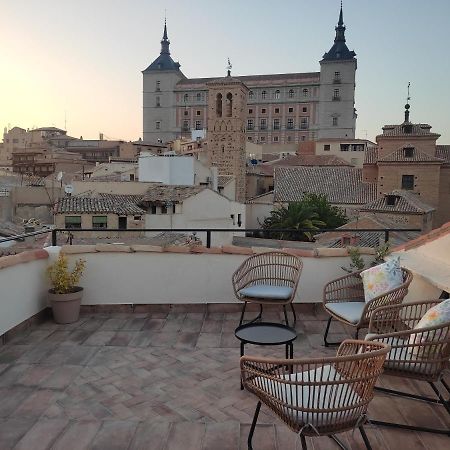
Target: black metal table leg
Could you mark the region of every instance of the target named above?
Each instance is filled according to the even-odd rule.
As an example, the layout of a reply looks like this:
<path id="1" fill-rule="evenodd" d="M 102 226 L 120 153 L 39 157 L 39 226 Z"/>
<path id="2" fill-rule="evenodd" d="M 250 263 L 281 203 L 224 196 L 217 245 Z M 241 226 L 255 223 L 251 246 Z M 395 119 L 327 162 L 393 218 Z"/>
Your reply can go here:
<path id="1" fill-rule="evenodd" d="M 240 355 L 241 357 L 244 356 L 245 347 L 245 343 L 242 341 L 241 340 L 240 347 Z M 244 388 L 242 381 L 242 379 L 241 378 L 240 385 L 240 389 L 243 390 Z"/>

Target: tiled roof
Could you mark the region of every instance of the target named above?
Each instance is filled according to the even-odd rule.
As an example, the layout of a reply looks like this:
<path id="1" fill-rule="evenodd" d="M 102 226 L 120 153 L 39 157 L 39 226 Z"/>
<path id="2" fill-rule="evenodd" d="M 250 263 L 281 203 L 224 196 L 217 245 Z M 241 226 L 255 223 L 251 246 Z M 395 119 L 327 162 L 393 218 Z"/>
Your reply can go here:
<path id="1" fill-rule="evenodd" d="M 383 212 L 414 213 L 419 214 L 430 212 L 435 210 L 435 208 L 421 201 L 417 194 L 408 191 L 400 190 L 395 190 L 387 194 L 386 194 L 374 201 L 362 207 L 360 211 Z M 397 197 L 394 205 L 387 205 L 387 199 L 390 194 Z"/>
<path id="2" fill-rule="evenodd" d="M 137 206 L 135 202 L 126 198 L 130 196 L 125 196 L 109 194 L 108 196 L 94 198 L 85 196 L 74 196 L 61 198 L 55 205 L 55 214 L 76 213 L 82 214 L 83 213 L 111 213 L 121 215 L 140 215 L 145 213 L 145 211 Z"/>
<path id="3" fill-rule="evenodd" d="M 276 202 L 287 202 L 300 201 L 306 193 L 325 194 L 329 201 L 334 204 L 365 204 L 375 200 L 377 196 L 377 187 L 376 183 L 365 183 L 362 179 L 362 169 L 350 167 L 314 167 L 301 166 L 293 168 L 275 167 L 275 174 L 274 189 Z"/>
<path id="4" fill-rule="evenodd" d="M 378 148 L 376 147 L 369 148 L 365 151 L 365 157 L 364 164 L 376 164 L 378 157 Z"/>
<path id="5" fill-rule="evenodd" d="M 237 76 L 232 77 L 242 82 L 250 87 L 252 83 L 256 83 L 262 81 L 267 81 L 274 82 L 278 81 L 282 82 L 303 83 L 308 83 L 312 81 L 315 82 L 320 82 L 320 72 L 311 72 L 307 73 L 295 73 L 275 74 L 259 75 Z M 184 88 L 185 85 L 189 85 L 191 84 L 204 86 L 206 90 L 206 83 L 219 79 L 216 77 L 209 78 L 189 78 L 180 80 L 177 84 L 177 87 Z"/>
<path id="6" fill-rule="evenodd" d="M 140 203 L 159 203 L 168 202 L 179 203 L 188 198 L 197 194 L 206 188 L 203 186 L 195 186 L 173 185 L 157 185 L 149 188 L 143 196 Z"/>
<path id="7" fill-rule="evenodd" d="M 450 163 L 450 145 L 436 145 L 436 158 L 443 159 L 446 163 Z"/>
<path id="8" fill-rule="evenodd" d="M 218 176 L 218 186 L 223 187 L 225 186 L 232 181 L 236 177 L 229 175 L 220 175 L 222 176 Z"/>
<path id="9" fill-rule="evenodd" d="M 426 153 L 414 147 L 410 144 L 406 144 L 401 147 L 393 152 L 385 156 L 378 159 L 379 162 L 430 162 L 441 163 L 442 161 L 433 156 Z M 405 148 L 412 148 L 412 156 L 410 157 L 405 156 Z"/>
<path id="10" fill-rule="evenodd" d="M 382 136 L 402 136 L 425 135 L 438 137 L 441 135 L 434 133 L 430 133 L 431 126 L 428 124 L 413 124 L 408 122 L 404 123 L 395 125 L 387 125 L 383 126 L 383 132 Z M 409 129 L 406 127 L 410 127 Z"/>
<path id="11" fill-rule="evenodd" d="M 269 176 L 273 176 L 274 167 L 287 167 L 310 166 L 318 167 L 325 166 L 352 167 L 352 165 L 343 159 L 333 155 L 289 155 L 284 158 L 278 158 L 274 160 L 257 165 L 252 169 L 246 172 L 250 174 L 257 174 Z"/>

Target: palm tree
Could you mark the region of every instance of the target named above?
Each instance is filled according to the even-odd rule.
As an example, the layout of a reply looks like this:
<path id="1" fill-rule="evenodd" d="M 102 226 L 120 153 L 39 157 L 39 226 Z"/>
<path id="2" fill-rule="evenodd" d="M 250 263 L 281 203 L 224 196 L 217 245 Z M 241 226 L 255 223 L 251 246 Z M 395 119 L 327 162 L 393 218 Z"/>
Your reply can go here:
<path id="1" fill-rule="evenodd" d="M 318 213 L 312 208 L 303 204 L 302 202 L 294 202 L 289 204 L 287 208 L 283 206 L 281 208 L 271 211 L 270 216 L 265 219 L 262 225 L 262 228 L 267 230 L 274 229 L 290 229 L 294 230 L 307 229 L 314 231 L 316 231 L 327 225 L 324 221 L 320 220 Z M 311 241 L 312 239 L 312 232 L 293 232 L 271 233 L 269 237 L 283 239 L 304 240 Z"/>

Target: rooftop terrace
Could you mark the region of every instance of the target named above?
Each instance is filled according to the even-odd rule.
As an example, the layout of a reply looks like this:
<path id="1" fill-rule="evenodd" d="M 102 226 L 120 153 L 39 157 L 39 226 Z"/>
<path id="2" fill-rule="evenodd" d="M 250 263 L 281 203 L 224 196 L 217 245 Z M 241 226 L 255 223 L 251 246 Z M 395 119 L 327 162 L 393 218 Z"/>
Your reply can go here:
<path id="1" fill-rule="evenodd" d="M 149 246 L 74 246 L 65 248 L 71 259 L 81 256 L 87 260 L 87 270 L 82 282 L 85 289 L 81 319 L 76 324 L 58 325 L 48 318 L 44 271 L 50 259 L 61 249 L 54 247 L 0 258 L 0 334 L 4 337 L 0 344 L 0 449 L 99 449 L 230 450 L 247 448 L 246 442 L 257 399 L 239 386 L 239 342 L 234 335 L 240 315 L 231 287 L 231 273 L 246 256 L 257 249 L 202 249 L 203 253 L 193 254 L 186 250 Z M 304 250 L 304 267 L 296 300 L 298 337 L 294 344 L 294 357 L 317 357 L 335 354 L 336 349 L 323 347 L 324 315 L 319 304 L 323 283 L 344 273 L 339 266 L 349 264 L 341 249 L 320 249 L 316 253 Z M 412 298 L 436 298 L 448 284 L 449 267 L 445 257 L 450 237 L 448 225 L 410 243 L 402 249 L 405 263 L 410 264 L 415 276 L 411 286 Z M 369 408 L 370 418 L 428 426 L 448 426 L 442 407 L 376 394 Z M 398 449 L 400 444 L 409 450 L 439 449 L 448 447 L 449 438 L 423 433 L 383 428 L 367 425 L 366 429 L 374 449 Z M 255 450 L 286 450 L 300 447 L 297 436 L 263 406 L 253 440 Z M 383 376 L 379 383 L 385 387 L 406 389 L 423 394 L 432 394 L 427 385 Z M 284 357 L 281 347 L 259 347 L 246 345 L 246 354 Z M 341 436 L 350 450 L 364 448 L 359 433 L 348 432 Z M 328 438 L 308 439 L 309 448 L 317 450 L 336 448 Z M 331 340 L 339 340 L 351 334 L 338 323 L 333 321 Z M 264 320 L 283 322 L 279 311 L 271 309 L 264 312 Z M 443 274 L 425 270 L 438 264 Z"/>

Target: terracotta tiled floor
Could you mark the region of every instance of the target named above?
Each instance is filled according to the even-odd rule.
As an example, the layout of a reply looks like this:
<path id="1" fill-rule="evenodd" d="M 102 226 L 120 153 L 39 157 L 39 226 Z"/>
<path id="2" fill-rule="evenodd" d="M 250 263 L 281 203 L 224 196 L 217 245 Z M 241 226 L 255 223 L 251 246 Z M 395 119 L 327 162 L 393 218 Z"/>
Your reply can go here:
<path id="1" fill-rule="evenodd" d="M 131 314 L 121 313 L 83 315 L 78 323 L 64 326 L 48 322 L 31 329 L 0 348 L 0 449 L 99 449 L 230 450 L 247 448 L 246 441 L 256 402 L 254 396 L 239 389 L 239 343 L 233 335 L 240 314 L 216 314 L 180 313 Z M 450 422 L 439 406 L 434 407 L 418 402 L 376 395 L 370 409 L 371 417 L 381 419 L 406 420 L 411 423 L 440 426 Z M 450 449 L 450 438 L 404 431 L 381 429 L 368 425 L 367 432 L 374 449 Z M 254 438 L 254 450 L 290 449 L 300 448 L 295 435 L 263 406 Z M 297 325 L 299 336 L 294 345 L 294 355 L 298 357 L 331 354 L 336 350 L 322 347 L 323 317 L 303 315 Z M 419 386 L 407 381 L 384 377 L 382 383 L 387 386 L 398 386 L 428 393 L 427 386 Z M 283 356 L 283 347 L 256 347 L 248 345 L 245 353 Z M 311 450 L 338 448 L 327 437 L 308 440 Z M 358 432 L 341 435 L 350 449 L 364 448 Z M 334 324 L 335 339 L 345 336 L 345 330 Z M 276 313 L 268 313 L 263 319 L 281 321 Z"/>

